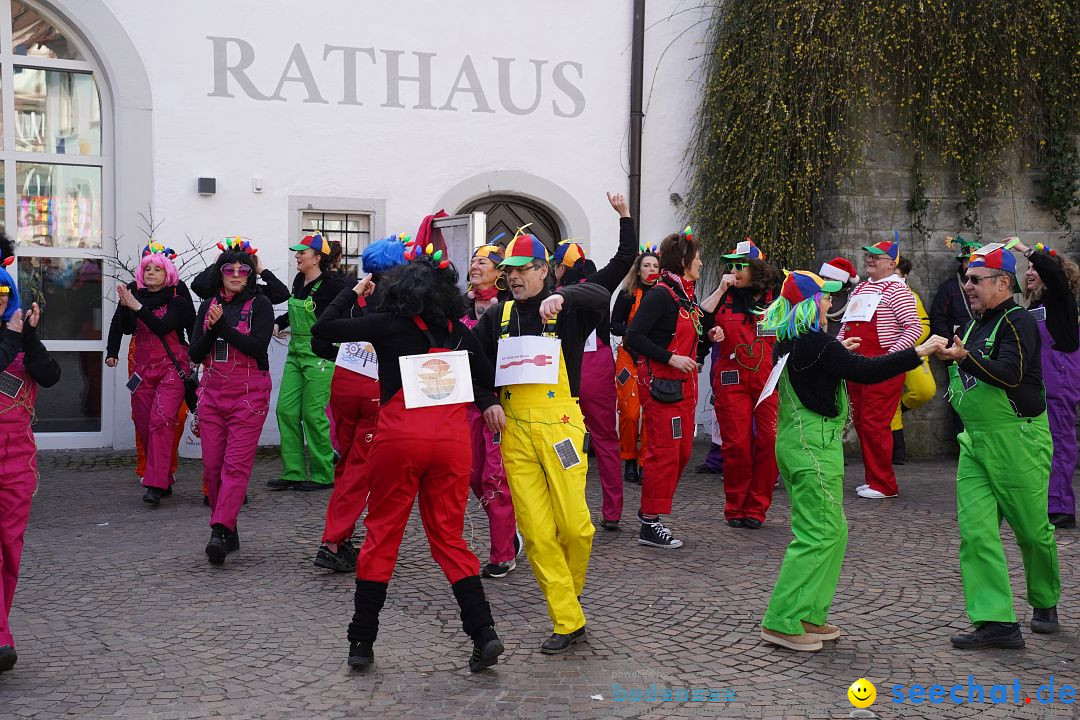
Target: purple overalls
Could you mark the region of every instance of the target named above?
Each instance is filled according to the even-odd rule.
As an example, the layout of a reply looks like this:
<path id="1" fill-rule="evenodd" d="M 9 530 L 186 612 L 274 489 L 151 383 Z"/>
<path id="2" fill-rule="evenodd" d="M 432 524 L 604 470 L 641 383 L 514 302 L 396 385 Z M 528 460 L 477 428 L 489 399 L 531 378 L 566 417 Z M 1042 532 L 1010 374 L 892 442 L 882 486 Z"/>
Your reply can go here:
<path id="1" fill-rule="evenodd" d="M 1078 404 L 1080 400 L 1080 351 L 1066 353 L 1052 349 L 1053 339 L 1046 326 L 1045 313 L 1033 312 L 1041 339 L 1041 358 L 1043 381 L 1045 386 L 1049 426 L 1054 446 L 1049 480 L 1048 513 L 1075 515 L 1076 505 L 1072 482 L 1077 463 L 1076 425 Z"/>

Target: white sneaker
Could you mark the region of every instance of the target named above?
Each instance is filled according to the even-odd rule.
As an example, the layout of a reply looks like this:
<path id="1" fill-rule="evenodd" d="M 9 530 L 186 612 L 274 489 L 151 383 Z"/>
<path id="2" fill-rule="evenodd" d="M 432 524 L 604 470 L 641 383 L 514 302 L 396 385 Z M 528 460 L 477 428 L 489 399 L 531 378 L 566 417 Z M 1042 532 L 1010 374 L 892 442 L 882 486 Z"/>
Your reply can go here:
<path id="1" fill-rule="evenodd" d="M 869 488 L 869 484 L 863 484 L 859 485 L 855 488 L 857 492 L 860 492 L 864 490 Z"/>
<path id="2" fill-rule="evenodd" d="M 898 497 L 896 495 L 886 495 L 879 491 L 873 489 L 868 487 L 857 490 L 857 496 L 870 499 L 881 499 Z"/>

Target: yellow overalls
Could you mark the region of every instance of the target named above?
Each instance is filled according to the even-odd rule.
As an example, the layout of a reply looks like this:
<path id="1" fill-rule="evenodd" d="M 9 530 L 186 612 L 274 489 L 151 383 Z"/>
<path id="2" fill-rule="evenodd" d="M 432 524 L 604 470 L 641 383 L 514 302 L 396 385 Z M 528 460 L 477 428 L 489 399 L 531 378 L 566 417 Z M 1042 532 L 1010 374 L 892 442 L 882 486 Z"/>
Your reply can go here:
<path id="1" fill-rule="evenodd" d="M 583 627 L 586 621 L 578 599 L 583 589 L 595 530 L 585 498 L 587 455 L 583 449 L 585 426 L 578 399 L 571 395 L 565 364 L 560 352 L 558 383 L 553 385 L 525 384 L 500 387 L 500 400 L 508 421 L 501 442 L 502 456 L 513 499 L 517 524 L 525 540 L 525 548 L 536 579 L 545 597 L 555 633 L 569 634 Z M 507 301 L 503 307 L 500 339 L 509 337 L 509 324 L 514 301 Z M 554 337 L 554 320 L 547 327 L 544 335 Z M 562 459 L 555 446 L 562 442 Z"/>

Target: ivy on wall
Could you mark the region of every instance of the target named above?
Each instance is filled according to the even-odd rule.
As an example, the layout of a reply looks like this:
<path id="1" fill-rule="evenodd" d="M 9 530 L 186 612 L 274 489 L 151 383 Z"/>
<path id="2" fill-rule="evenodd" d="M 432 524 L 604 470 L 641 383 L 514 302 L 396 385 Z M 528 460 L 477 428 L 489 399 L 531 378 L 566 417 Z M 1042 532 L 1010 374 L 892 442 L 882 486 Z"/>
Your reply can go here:
<path id="1" fill-rule="evenodd" d="M 1040 199 L 1063 228 L 1069 228 L 1069 213 L 1079 207 L 1080 163 L 1075 140 L 1080 130 L 1080 4 L 1075 0 L 870 0 L 861 3 L 836 0 L 761 0 L 742 2 L 715 0 L 705 78 L 691 154 L 690 206 L 708 257 L 714 258 L 744 236 L 754 237 L 777 260 L 789 266 L 804 266 L 811 260 L 822 200 L 860 163 L 870 127 L 877 116 L 904 141 L 913 180 L 908 208 L 913 229 L 925 231 L 926 189 L 937 166 L 955 175 L 963 200 L 960 207 L 964 226 L 977 229 L 979 200 L 1008 174 L 1013 150 L 1019 147 L 1043 175 Z"/>

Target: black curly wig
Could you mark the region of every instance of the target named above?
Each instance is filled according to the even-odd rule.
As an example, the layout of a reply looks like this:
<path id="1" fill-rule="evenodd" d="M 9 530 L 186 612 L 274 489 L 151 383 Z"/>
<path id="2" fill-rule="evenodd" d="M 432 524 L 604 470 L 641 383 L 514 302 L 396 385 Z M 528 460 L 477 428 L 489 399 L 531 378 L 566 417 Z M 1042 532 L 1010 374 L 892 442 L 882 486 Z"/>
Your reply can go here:
<path id="1" fill-rule="evenodd" d="M 253 255 L 237 250 L 227 250 L 220 255 L 215 264 L 215 273 L 212 281 L 214 294 L 223 291 L 223 277 L 221 272 L 222 266 L 241 263 L 250 267 L 251 271 L 247 278 L 246 291 L 255 292 L 257 278 L 256 263 Z"/>
<path id="2" fill-rule="evenodd" d="M 459 320 L 465 313 L 465 304 L 458 284 L 458 273 L 452 264 L 441 270 L 425 257 L 392 269 L 385 274 L 381 287 L 380 311 L 408 318 L 419 316 L 430 326 L 443 325 L 449 320 Z"/>

